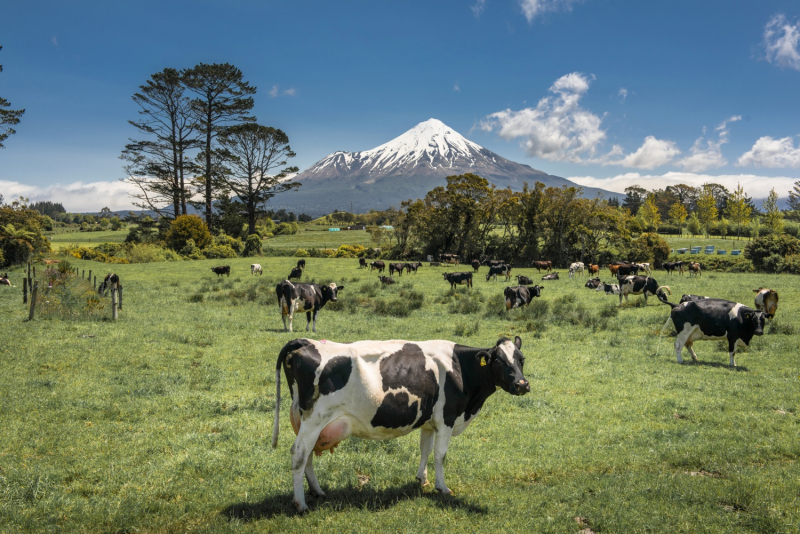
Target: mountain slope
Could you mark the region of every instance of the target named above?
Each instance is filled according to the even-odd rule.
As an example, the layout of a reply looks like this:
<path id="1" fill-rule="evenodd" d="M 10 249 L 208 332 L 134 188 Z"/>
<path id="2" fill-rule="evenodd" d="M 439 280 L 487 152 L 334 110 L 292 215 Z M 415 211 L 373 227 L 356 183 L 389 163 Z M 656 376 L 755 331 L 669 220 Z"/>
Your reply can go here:
<path id="1" fill-rule="evenodd" d="M 314 215 L 339 210 L 363 212 L 373 209 L 385 209 L 391 206 L 399 207 L 400 202 L 409 198 L 421 198 L 433 188 L 446 183 L 446 176 L 470 173 L 480 175 L 499 188 L 509 187 L 513 190 L 521 190 L 525 182 L 532 186 L 537 181 L 556 187 L 577 185 L 567 180 L 506 159 L 465 138 L 438 120 L 429 118 L 391 141 L 370 150 L 355 152 L 339 151 L 329 155 L 292 179 L 303 184 L 299 190 L 275 197 L 271 206 L 285 208 Z M 584 188 L 584 195 L 593 196 L 599 192 L 606 197 L 621 195 L 593 188 Z"/>

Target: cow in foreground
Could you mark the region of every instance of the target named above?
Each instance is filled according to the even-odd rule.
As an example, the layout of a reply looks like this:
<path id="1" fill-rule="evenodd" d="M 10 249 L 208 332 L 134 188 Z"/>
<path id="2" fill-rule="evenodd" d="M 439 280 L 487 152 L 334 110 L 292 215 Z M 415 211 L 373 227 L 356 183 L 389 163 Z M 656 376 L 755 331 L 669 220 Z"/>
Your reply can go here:
<path id="1" fill-rule="evenodd" d="M 765 312 L 770 319 L 776 314 L 779 299 L 778 294 L 775 290 L 760 287 L 752 291 L 756 293 L 756 295 L 754 303 L 757 310 Z"/>
<path id="2" fill-rule="evenodd" d="M 693 360 L 697 362 L 697 356 L 693 349 L 693 343 L 698 340 L 727 340 L 731 367 L 736 367 L 735 352 L 737 346 L 747 347 L 754 336 L 762 336 L 765 320 L 773 315 L 754 310 L 742 304 L 722 299 L 705 299 L 690 301 L 680 304 L 669 303 L 666 298 L 659 297 L 662 302 L 672 308 L 670 316 L 677 333 L 675 348 L 677 362 L 682 363 L 682 350 L 684 346 L 689 350 Z"/>
<path id="3" fill-rule="evenodd" d="M 695 295 L 687 294 L 683 294 L 679 302 L 681 304 L 685 302 L 694 301 L 709 299 L 711 297 Z"/>
<path id="4" fill-rule="evenodd" d="M 544 288 L 538 285 L 528 287 L 523 285 L 515 287 L 506 287 L 504 291 L 506 311 L 512 309 L 519 307 L 528 306 L 534 297 L 541 297 L 541 290 Z"/>
<path id="5" fill-rule="evenodd" d="M 383 261 L 377 260 L 379 261 L 374 261 L 370 263 L 370 272 L 372 272 L 375 268 L 380 273 L 384 271 L 385 267 L 385 262 Z"/>
<path id="6" fill-rule="evenodd" d="M 511 266 L 507 265 L 497 265 L 495 266 L 490 266 L 489 271 L 486 276 L 486 281 L 488 282 L 492 276 L 496 282 L 497 280 L 497 275 L 500 274 L 504 275 L 506 281 L 510 280 L 511 276 Z"/>
<path id="7" fill-rule="evenodd" d="M 463 285 L 465 284 L 469 287 L 473 287 L 472 277 L 473 279 L 473 273 L 469 272 L 455 272 L 451 273 L 442 273 L 445 281 L 449 282 L 451 286 L 451 290 L 455 288 L 456 285 Z"/>
<path id="8" fill-rule="evenodd" d="M 660 299 L 665 291 L 671 294 L 671 289 L 667 286 L 659 286 L 656 280 L 650 277 L 631 275 L 624 278 L 619 279 L 620 294 L 619 295 L 620 305 L 621 307 L 623 296 L 628 303 L 628 295 L 643 295 L 645 300 L 645 305 L 647 305 L 648 296 L 656 296 Z"/>
<path id="9" fill-rule="evenodd" d="M 224 266 L 219 266 L 211 268 L 212 272 L 216 273 L 218 277 L 218 278 L 223 275 L 227 275 L 229 278 L 230 274 L 230 267 L 231 266 L 228 265 Z"/>
<path id="10" fill-rule="evenodd" d="M 312 331 L 316 334 L 316 325 L 318 313 L 327 302 L 336 302 L 338 292 L 344 289 L 344 286 L 338 286 L 334 283 L 323 285 L 308 283 L 293 283 L 288 280 L 285 280 L 276 285 L 276 292 L 282 316 L 285 331 L 293 332 L 293 315 L 298 309 L 306 312 L 307 321 L 306 332 L 314 319 Z M 288 318 L 288 329 L 287 326 L 287 316 Z"/>
<path id="11" fill-rule="evenodd" d="M 289 280 L 296 279 L 300 280 L 299 279 L 301 278 L 303 273 L 303 269 L 300 267 L 296 267 L 291 270 L 291 271 L 288 277 Z"/>
<path id="12" fill-rule="evenodd" d="M 542 280 L 558 280 L 559 278 L 559 276 L 557 272 L 553 272 L 542 277 Z"/>
<path id="13" fill-rule="evenodd" d="M 98 288 L 98 293 L 103 296 L 105 295 L 106 291 L 112 288 L 119 288 L 119 284 L 120 280 L 118 275 L 113 273 L 108 273 L 104 278 L 103 283 L 102 281 Z"/>
<path id="14" fill-rule="evenodd" d="M 533 284 L 533 280 L 523 275 L 517 275 L 516 277 L 518 281 L 518 285 L 529 285 Z"/>
<path id="15" fill-rule="evenodd" d="M 423 485 L 427 485 L 427 461 L 433 449 L 435 465 L 435 488 L 444 495 L 452 493 L 445 483 L 443 464 L 451 438 L 462 433 L 478 414 L 486 400 L 499 388 L 513 395 L 524 395 L 530 391 L 530 385 L 523 375 L 524 357 L 521 351 L 521 339 L 517 336 L 513 341 L 503 337 L 492 348 L 473 348 L 442 340 L 416 342 L 404 341 L 361 341 L 345 344 L 305 339 L 292 340 L 280 350 L 276 365 L 276 398 L 272 442 L 273 448 L 277 447 L 279 433 L 281 368 L 292 396 L 290 419 L 296 437 L 291 448 L 294 495 L 293 501 L 299 512 L 307 511 L 303 481 L 304 473 L 313 494 L 324 496 L 313 467 L 313 453 L 320 455 L 349 437 L 385 440 L 405 435 L 419 428 L 421 458 L 416 478 Z"/>
<path id="16" fill-rule="evenodd" d="M 258 273 L 259 275 L 263 275 L 262 265 L 258 264 L 252 264 L 250 265 L 251 271 L 251 275 Z"/>

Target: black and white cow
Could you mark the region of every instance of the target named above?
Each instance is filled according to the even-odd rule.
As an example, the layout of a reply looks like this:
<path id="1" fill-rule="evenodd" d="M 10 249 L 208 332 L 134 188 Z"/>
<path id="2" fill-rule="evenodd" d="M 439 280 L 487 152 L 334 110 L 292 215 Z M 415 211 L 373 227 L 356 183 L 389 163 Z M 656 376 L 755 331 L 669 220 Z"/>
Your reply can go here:
<path id="1" fill-rule="evenodd" d="M 697 356 L 693 349 L 693 343 L 698 340 L 727 340 L 731 367 L 735 367 L 735 351 L 737 345 L 747 347 L 754 336 L 762 336 L 766 318 L 772 318 L 771 314 L 754 310 L 742 304 L 722 299 L 705 299 L 688 301 L 681 304 L 673 304 L 660 296 L 660 300 L 672 308 L 670 316 L 677 333 L 675 348 L 677 362 L 682 363 L 682 350 L 684 346 L 688 349 L 694 361 L 697 361 Z"/>
<path id="2" fill-rule="evenodd" d="M 488 282 L 492 276 L 496 282 L 497 280 L 497 275 L 501 274 L 505 276 L 505 281 L 510 280 L 511 276 L 511 266 L 503 264 L 503 265 L 490 266 L 489 271 L 486 276 L 486 281 Z"/>
<path id="3" fill-rule="evenodd" d="M 711 298 L 706 296 L 701 296 L 688 294 L 684 294 L 681 298 L 679 302 L 681 304 L 685 302 L 703 300 Z"/>
<path id="4" fill-rule="evenodd" d="M 118 275 L 113 273 L 108 273 L 104 278 L 103 282 L 99 285 L 98 289 L 98 293 L 104 296 L 107 290 L 109 290 L 113 287 L 119 288 L 119 284 L 120 280 Z"/>
<path id="5" fill-rule="evenodd" d="M 490 267 L 496 266 L 500 266 L 505 264 L 505 260 L 489 259 L 487 258 L 483 260 L 482 264 L 486 265 Z"/>
<path id="6" fill-rule="evenodd" d="M 671 275 L 672 271 L 678 270 L 680 275 L 683 275 L 684 270 L 683 269 L 684 261 L 677 261 L 675 262 L 665 262 L 661 265 L 667 273 Z"/>
<path id="7" fill-rule="evenodd" d="M 551 273 L 546 275 L 542 277 L 542 280 L 558 280 L 559 278 L 559 276 L 557 272 L 553 272 Z"/>
<path id="8" fill-rule="evenodd" d="M 637 275 L 631 275 L 619 279 L 620 292 L 619 297 L 621 307 L 623 296 L 628 302 L 628 295 L 643 295 L 645 299 L 645 305 L 647 305 L 648 296 L 656 296 L 666 291 L 671 294 L 669 286 L 659 286 L 656 280 L 650 277 L 646 277 Z"/>
<path id="9" fill-rule="evenodd" d="M 584 262 L 574 262 L 570 264 L 569 271 L 569 278 L 572 278 L 575 274 L 579 274 L 583 277 L 585 266 Z"/>
<path id="10" fill-rule="evenodd" d="M 375 269 L 377 269 L 379 273 L 383 272 L 385 268 L 385 262 L 383 261 L 378 260 L 370 263 L 370 272 Z"/>
<path id="11" fill-rule="evenodd" d="M 380 282 L 385 285 L 389 285 L 397 283 L 396 282 L 392 277 L 386 276 L 382 276 L 378 276 Z"/>
<path id="12" fill-rule="evenodd" d="M 621 279 L 630 275 L 638 275 L 639 270 L 642 268 L 637 264 L 623 264 L 618 266 L 616 276 Z"/>
<path id="13" fill-rule="evenodd" d="M 538 285 L 528 287 L 528 286 L 521 285 L 514 287 L 506 287 L 504 291 L 506 311 L 508 310 L 529 305 L 533 298 L 537 297 L 541 297 L 541 290 L 544 288 Z"/>
<path id="14" fill-rule="evenodd" d="M 444 263 L 459 265 L 459 259 L 458 255 L 448 253 L 444 253 L 439 255 L 439 262 Z"/>
<path id="15" fill-rule="evenodd" d="M 219 266 L 211 268 L 212 272 L 214 272 L 219 277 L 226 274 L 229 278 L 230 274 L 230 267 L 231 266 L 228 265 L 224 266 Z"/>
<path id="16" fill-rule="evenodd" d="M 389 263 L 389 274 L 392 275 L 396 272 L 397 272 L 399 276 L 402 276 L 403 271 L 405 267 L 405 263 Z"/>
<path id="17" fill-rule="evenodd" d="M 756 294 L 754 301 L 757 310 L 766 312 L 769 315 L 774 316 L 777 310 L 779 298 L 777 291 L 770 289 L 761 287 L 752 291 Z"/>
<path id="18" fill-rule="evenodd" d="M 306 266 L 306 260 L 304 259 L 299 259 L 297 262 L 296 267 L 301 269 L 304 270 Z"/>
<path id="19" fill-rule="evenodd" d="M 591 279 L 590 280 L 586 282 L 585 287 L 591 289 L 597 289 L 602 283 L 599 277 Z"/>
<path id="20" fill-rule="evenodd" d="M 318 313 L 328 301 L 336 302 L 338 292 L 344 289 L 344 286 L 338 286 L 334 283 L 323 285 L 308 283 L 293 283 L 286 279 L 276 286 L 276 292 L 282 316 L 285 331 L 293 332 L 293 318 L 295 311 L 301 310 L 306 312 L 307 321 L 306 332 L 314 319 L 312 331 L 316 333 L 316 325 Z M 287 326 L 287 316 L 288 318 L 288 329 Z"/>
<path id="21" fill-rule="evenodd" d="M 613 284 L 601 283 L 596 289 L 596 291 L 603 291 L 607 295 L 621 295 L 620 286 L 617 284 Z"/>
<path id="22" fill-rule="evenodd" d="M 360 257 L 359 260 L 359 268 L 365 268 L 367 267 L 367 263 L 365 258 L 364 257 Z"/>
<path id="23" fill-rule="evenodd" d="M 516 276 L 519 285 L 529 285 L 533 284 L 533 280 L 523 275 L 518 275 Z"/>
<path id="24" fill-rule="evenodd" d="M 445 483 L 443 464 L 451 438 L 462 433 L 478 414 L 488 397 L 499 388 L 513 395 L 524 395 L 530 391 L 530 385 L 523 375 L 524 357 L 521 351 L 521 339 L 517 337 L 512 341 L 503 337 L 492 348 L 473 348 L 442 340 L 415 342 L 395 340 L 389 341 L 360 341 L 343 344 L 321 340 L 299 339 L 291 341 L 280 350 L 276 366 L 276 397 L 272 447 L 277 447 L 279 434 L 281 369 L 291 392 L 290 420 L 296 437 L 291 448 L 294 496 L 293 501 L 299 512 L 307 511 L 303 480 L 304 473 L 313 494 L 324 496 L 313 467 L 313 454 L 331 450 L 348 437 L 383 440 L 392 439 L 420 429 L 421 459 L 416 477 L 420 484 L 427 485 L 427 460 L 433 449 L 435 465 L 435 488 L 444 495 L 452 493 Z"/>
<path id="25" fill-rule="evenodd" d="M 250 265 L 251 269 L 251 275 L 258 273 L 259 275 L 263 275 L 262 265 L 258 264 L 252 264 Z"/>
<path id="26" fill-rule="evenodd" d="M 9 278 L 8 277 L 7 273 L 4 273 L 6 274 L 0 275 L 0 285 L 11 286 L 11 282 Z"/>
<path id="27" fill-rule="evenodd" d="M 296 279 L 300 280 L 299 279 L 301 278 L 303 273 L 303 269 L 300 267 L 296 267 L 291 270 L 291 271 L 288 277 L 289 280 Z"/>
<path id="28" fill-rule="evenodd" d="M 469 287 L 473 287 L 472 276 L 473 278 L 473 273 L 469 272 L 455 272 L 451 273 L 442 273 L 445 281 L 449 282 L 452 290 L 456 285 L 463 285 L 465 284 Z"/>

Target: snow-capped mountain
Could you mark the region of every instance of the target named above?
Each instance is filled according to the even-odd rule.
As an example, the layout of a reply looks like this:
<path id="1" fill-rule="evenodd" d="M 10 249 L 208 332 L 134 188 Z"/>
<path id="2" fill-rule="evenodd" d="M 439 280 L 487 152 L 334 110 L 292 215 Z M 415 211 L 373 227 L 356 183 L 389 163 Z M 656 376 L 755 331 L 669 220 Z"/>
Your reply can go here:
<path id="1" fill-rule="evenodd" d="M 499 188 L 509 187 L 513 190 L 521 190 L 525 182 L 532 186 L 537 180 L 548 186 L 577 185 L 567 180 L 506 159 L 467 139 L 437 119 L 432 118 L 417 125 L 391 141 L 372 149 L 358 152 L 336 151 L 292 178 L 303 184 L 298 191 L 280 195 L 273 200 L 274 205 L 314 215 L 329 212 L 335 209 L 362 212 L 372 209 L 385 209 L 393 205 L 398 208 L 401 201 L 411 198 L 421 198 L 434 187 L 444 185 L 446 176 L 473 173 L 483 177 Z M 584 195 L 591 196 L 602 190 L 585 188 Z M 606 197 L 618 194 L 602 191 Z"/>

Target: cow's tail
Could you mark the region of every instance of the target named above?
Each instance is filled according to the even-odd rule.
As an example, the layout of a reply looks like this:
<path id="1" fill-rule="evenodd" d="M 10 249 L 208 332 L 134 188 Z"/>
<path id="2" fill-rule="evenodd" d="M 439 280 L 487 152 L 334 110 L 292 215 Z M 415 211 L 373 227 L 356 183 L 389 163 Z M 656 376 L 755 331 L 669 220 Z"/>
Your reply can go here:
<path id="1" fill-rule="evenodd" d="M 276 448 L 278 443 L 279 429 L 280 406 L 281 392 L 281 369 L 288 353 L 289 353 L 289 344 L 288 344 L 282 348 L 279 354 L 276 365 L 275 376 L 276 391 L 275 398 L 275 409 L 272 440 L 272 447 Z"/>
<path id="2" fill-rule="evenodd" d="M 678 304 L 672 303 L 667 300 L 666 292 L 671 295 L 671 291 L 669 286 L 661 286 L 657 288 L 656 293 L 657 298 L 663 303 L 669 305 L 672 309 L 680 305 Z"/>

